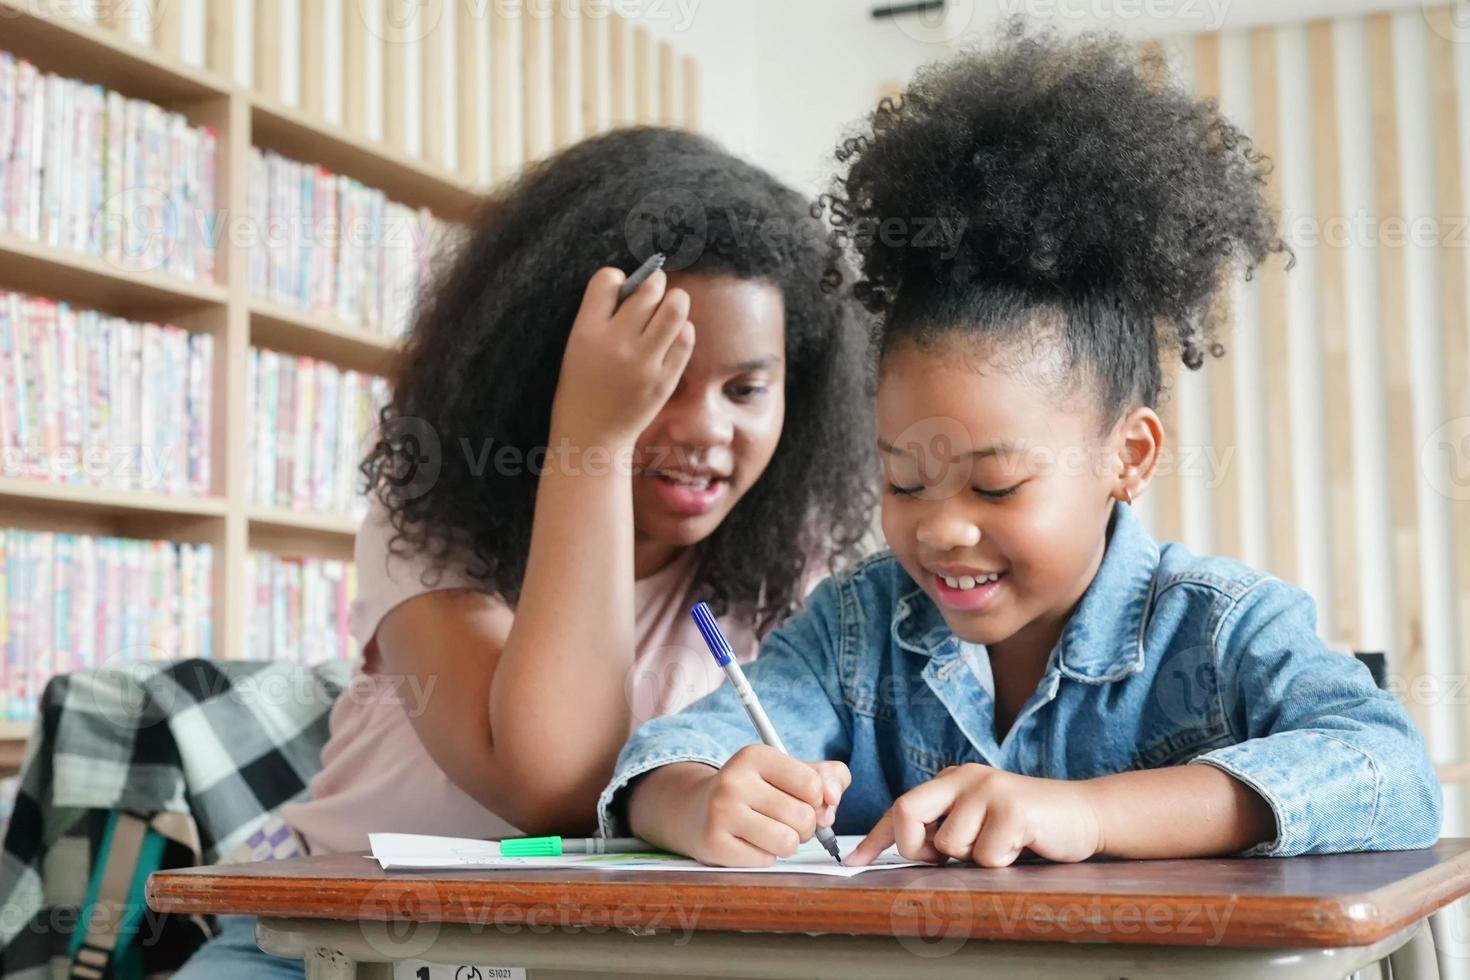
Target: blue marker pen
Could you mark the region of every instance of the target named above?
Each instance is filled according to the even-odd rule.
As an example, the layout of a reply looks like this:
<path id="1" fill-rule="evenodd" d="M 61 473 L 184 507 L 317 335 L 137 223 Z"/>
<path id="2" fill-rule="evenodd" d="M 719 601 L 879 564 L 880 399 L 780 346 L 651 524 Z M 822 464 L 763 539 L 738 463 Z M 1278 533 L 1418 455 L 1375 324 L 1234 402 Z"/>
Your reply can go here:
<path id="1" fill-rule="evenodd" d="M 705 603 L 700 601 L 693 607 L 691 614 L 700 632 L 716 661 L 724 670 L 759 734 L 763 743 L 789 755 L 733 654 L 733 650 Z M 816 827 L 816 838 L 840 864 L 842 860 L 835 835 L 830 827 Z"/>

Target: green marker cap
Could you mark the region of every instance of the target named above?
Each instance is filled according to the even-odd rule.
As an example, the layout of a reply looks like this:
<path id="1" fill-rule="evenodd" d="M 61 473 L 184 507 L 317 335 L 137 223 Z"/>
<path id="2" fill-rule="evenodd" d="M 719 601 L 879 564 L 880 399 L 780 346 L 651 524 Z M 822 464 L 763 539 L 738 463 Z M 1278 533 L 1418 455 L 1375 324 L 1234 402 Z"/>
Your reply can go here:
<path id="1" fill-rule="evenodd" d="M 532 837 L 500 841 L 500 854 L 506 857 L 558 857 L 563 855 L 563 838 L 559 836 Z"/>

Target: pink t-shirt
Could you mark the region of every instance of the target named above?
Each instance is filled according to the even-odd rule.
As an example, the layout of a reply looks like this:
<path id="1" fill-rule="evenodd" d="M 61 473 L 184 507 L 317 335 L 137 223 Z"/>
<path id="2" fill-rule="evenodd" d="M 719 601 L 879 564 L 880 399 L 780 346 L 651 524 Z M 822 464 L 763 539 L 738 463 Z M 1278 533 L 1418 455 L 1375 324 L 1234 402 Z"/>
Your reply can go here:
<path id="1" fill-rule="evenodd" d="M 441 589 L 480 588 L 462 572 L 448 569 L 422 582 L 423 562 L 390 555 L 388 545 L 394 531 L 385 509 L 375 501 L 355 540 L 359 593 L 348 614 L 351 633 L 364 650 L 363 663 L 329 715 L 330 736 L 322 755 L 322 768 L 310 784 L 310 799 L 283 807 L 282 816 L 307 842 L 314 853 L 368 850 L 371 831 L 486 838 L 517 835 L 517 829 L 465 793 L 439 769 L 416 734 L 409 715 L 422 700 L 421 693 L 381 674 L 374 638 L 380 621 L 397 605 L 418 595 Z M 635 583 L 636 623 L 635 665 L 626 683 L 634 728 L 652 717 L 675 712 L 717 687 L 724 677 L 707 650 L 687 611 L 699 597 L 692 595 L 694 556 L 692 550 L 664 569 Z M 720 621 L 741 661 L 753 660 L 759 646 L 749 623 L 726 619 Z"/>

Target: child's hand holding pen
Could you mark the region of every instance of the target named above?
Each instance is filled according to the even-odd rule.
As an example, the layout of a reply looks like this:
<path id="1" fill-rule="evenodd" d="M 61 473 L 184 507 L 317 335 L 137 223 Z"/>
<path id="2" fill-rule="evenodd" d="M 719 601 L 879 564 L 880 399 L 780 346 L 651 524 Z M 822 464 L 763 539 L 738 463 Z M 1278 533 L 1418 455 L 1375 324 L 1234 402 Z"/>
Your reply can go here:
<path id="1" fill-rule="evenodd" d="M 737 751 L 720 769 L 693 762 L 665 766 L 644 776 L 630 799 L 629 820 L 638 835 L 670 850 L 687 855 L 709 865 L 731 867 L 769 867 L 780 857 L 789 857 L 821 827 L 831 827 L 837 806 L 852 777 L 846 765 L 835 761 L 803 762 L 765 744 L 751 744 Z"/>
<path id="2" fill-rule="evenodd" d="M 613 267 L 600 269 L 591 277 L 568 339 L 552 411 L 553 440 L 564 438 L 577 446 L 632 446 L 641 432 L 651 423 L 671 395 L 688 362 L 694 343 L 694 325 L 689 321 L 690 297 L 683 289 L 668 287 L 666 274 L 659 268 L 663 256 L 655 256 L 629 278 Z M 635 286 L 624 301 L 625 286 Z"/>

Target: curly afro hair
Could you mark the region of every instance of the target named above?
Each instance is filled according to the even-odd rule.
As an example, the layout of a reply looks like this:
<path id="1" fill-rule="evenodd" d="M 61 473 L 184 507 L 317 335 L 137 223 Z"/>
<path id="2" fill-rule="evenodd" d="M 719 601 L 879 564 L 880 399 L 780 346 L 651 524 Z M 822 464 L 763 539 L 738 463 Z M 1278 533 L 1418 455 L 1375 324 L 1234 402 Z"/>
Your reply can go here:
<path id="1" fill-rule="evenodd" d="M 431 572 L 455 561 L 513 606 L 518 600 L 528 554 L 537 483 L 533 468 L 484 465 L 495 453 L 512 446 L 524 461 L 545 450 L 563 353 L 587 280 L 598 267 L 614 265 L 629 273 L 656 249 L 670 256 L 667 267 L 769 282 L 781 288 L 786 309 L 786 416 L 781 440 L 765 472 L 713 535 L 699 545 L 697 585 L 718 613 L 737 607 L 765 630 L 798 606 L 808 563 L 819 559 L 835 570 L 857 554 L 874 506 L 871 429 L 862 409 L 870 395 L 866 315 L 850 294 L 851 272 L 809 200 L 703 137 L 670 129 L 639 127 L 614 131 L 576 144 L 532 166 L 489 198 L 425 296 L 393 371 L 393 397 L 381 414 L 383 433 L 360 467 L 394 524 L 393 550 L 428 556 Z M 439 472 L 426 491 L 401 489 L 421 446 L 396 436 L 426 427 L 440 445 Z"/>
<path id="2" fill-rule="evenodd" d="M 1271 168 L 1249 139 L 1222 117 L 1215 102 L 1198 100 L 1170 84 L 1121 37 L 1104 34 L 1062 39 L 1053 32 L 1033 33 L 1018 19 L 1003 24 L 997 44 L 921 70 L 900 99 L 886 99 L 836 153 L 842 169 L 822 203 L 860 263 L 854 294 L 880 317 L 882 350 L 905 338 L 924 345 L 959 330 L 999 344 L 1053 336 L 1059 340 L 1070 382 L 1091 382 L 1105 429 L 1133 404 L 1157 405 L 1161 351 L 1177 352 L 1191 370 L 1203 366 L 1205 349 L 1220 357 L 1210 299 L 1238 263 L 1248 278 L 1269 253 L 1286 251 L 1261 192 Z M 932 220 L 945 233 L 929 243 L 896 232 Z"/>

